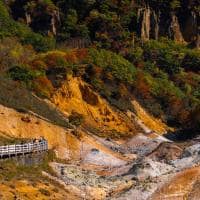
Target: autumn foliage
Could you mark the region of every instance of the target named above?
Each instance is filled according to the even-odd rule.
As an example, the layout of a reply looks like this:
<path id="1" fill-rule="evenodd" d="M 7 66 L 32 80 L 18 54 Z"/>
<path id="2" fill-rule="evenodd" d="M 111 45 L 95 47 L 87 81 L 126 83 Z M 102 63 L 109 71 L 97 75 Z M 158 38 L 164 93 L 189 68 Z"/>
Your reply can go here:
<path id="1" fill-rule="evenodd" d="M 37 78 L 33 81 L 33 88 L 36 93 L 40 96 L 47 97 L 47 98 L 51 97 L 52 92 L 53 94 L 54 89 L 50 80 L 45 76 L 41 76 Z"/>

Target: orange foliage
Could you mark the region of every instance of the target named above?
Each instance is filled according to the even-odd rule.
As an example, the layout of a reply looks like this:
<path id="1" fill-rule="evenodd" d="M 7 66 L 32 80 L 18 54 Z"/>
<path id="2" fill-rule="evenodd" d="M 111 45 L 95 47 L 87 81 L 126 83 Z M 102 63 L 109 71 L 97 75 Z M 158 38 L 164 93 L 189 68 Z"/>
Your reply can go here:
<path id="1" fill-rule="evenodd" d="M 188 123 L 188 122 L 190 119 L 190 112 L 186 110 L 181 110 L 181 112 L 179 114 L 179 119 L 181 123 Z"/>
<path id="2" fill-rule="evenodd" d="M 57 67 L 59 64 L 60 63 L 65 61 L 63 54 L 60 54 L 56 52 L 50 52 L 52 53 L 48 53 L 45 57 L 45 63 L 47 64 L 48 68 Z"/>
<path id="3" fill-rule="evenodd" d="M 76 53 L 76 51 L 69 51 L 71 52 L 67 52 L 64 58 L 65 58 L 65 59 L 68 63 L 77 64 L 78 63 L 78 59 Z"/>
<path id="4" fill-rule="evenodd" d="M 53 51 L 48 53 L 44 56 L 43 60 L 49 68 L 57 67 L 58 66 L 62 66 L 64 67 L 71 64 L 78 64 L 83 62 L 87 57 L 88 53 L 87 49 L 74 49 L 76 50 L 72 50 L 65 52 L 57 51 Z"/>
<path id="5" fill-rule="evenodd" d="M 198 81 L 195 81 L 194 79 L 195 73 L 191 72 L 188 72 L 187 74 L 187 78 L 186 76 L 185 81 L 189 84 L 194 87 L 198 87 Z"/>
<path id="6" fill-rule="evenodd" d="M 169 102 L 170 100 L 169 105 L 171 105 L 171 109 L 173 113 L 178 113 L 181 109 L 183 107 L 183 103 L 181 99 L 179 99 L 174 96 L 169 99 Z"/>
<path id="7" fill-rule="evenodd" d="M 35 52 L 32 46 L 30 45 L 26 45 L 24 46 L 23 47 L 23 51 L 19 57 L 19 63 L 26 64 L 30 61 L 30 59 L 34 57 L 35 53 Z"/>
<path id="8" fill-rule="evenodd" d="M 47 97 L 50 97 L 54 89 L 54 88 L 50 80 L 45 76 L 39 76 L 41 77 L 37 77 L 34 81 L 34 89 L 36 92 L 37 93 L 41 94 Z"/>
<path id="9" fill-rule="evenodd" d="M 41 60 L 37 59 L 34 59 L 30 64 L 31 68 L 34 69 L 40 69 L 38 70 L 43 69 L 47 69 L 47 65 Z"/>
<path id="10" fill-rule="evenodd" d="M 105 72 L 103 75 L 107 80 L 112 81 L 114 80 L 114 77 L 112 73 L 110 72 Z"/>
<path id="11" fill-rule="evenodd" d="M 120 83 L 119 87 L 119 91 L 120 95 L 125 97 L 126 96 L 128 95 L 128 91 L 126 87 L 123 83 Z"/>
<path id="12" fill-rule="evenodd" d="M 186 111 L 183 100 L 179 99 L 174 96 L 175 97 L 171 97 L 169 100 L 170 109 L 173 115 L 177 116 L 177 117 L 181 123 L 187 123 L 187 122 L 189 118 L 190 113 L 187 109 Z"/>
<path id="13" fill-rule="evenodd" d="M 138 93 L 142 95 L 144 98 L 149 99 L 151 98 L 150 91 L 150 87 L 144 77 L 143 73 L 139 72 L 141 73 L 138 73 L 137 79 L 136 86 Z"/>
<path id="14" fill-rule="evenodd" d="M 88 57 L 88 50 L 84 48 L 85 49 L 77 49 L 76 52 L 76 57 L 80 60 L 78 61 L 82 61 Z"/>
<path id="15" fill-rule="evenodd" d="M 80 63 L 85 59 L 87 58 L 88 54 L 88 50 L 86 49 L 75 49 L 77 50 L 70 51 L 66 53 L 65 58 L 68 63 L 72 63 L 75 64 Z"/>
<path id="16" fill-rule="evenodd" d="M 136 62 L 135 65 L 137 68 L 143 69 L 144 67 L 144 62 L 140 61 L 141 62 Z"/>
<path id="17" fill-rule="evenodd" d="M 100 78 L 101 74 L 102 76 L 103 70 L 102 68 L 95 65 L 92 66 L 92 71 L 91 72 L 92 74 L 91 75 L 97 78 Z"/>

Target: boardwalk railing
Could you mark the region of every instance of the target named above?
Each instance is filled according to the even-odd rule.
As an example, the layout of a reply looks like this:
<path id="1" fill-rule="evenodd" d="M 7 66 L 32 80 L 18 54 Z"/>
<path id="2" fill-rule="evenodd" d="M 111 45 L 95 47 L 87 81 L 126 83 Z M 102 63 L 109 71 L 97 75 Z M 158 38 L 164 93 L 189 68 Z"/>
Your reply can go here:
<path id="1" fill-rule="evenodd" d="M 37 142 L 33 142 L 22 144 L 18 144 L 12 145 L 0 146 L 0 158 L 8 156 L 15 156 L 15 155 L 31 153 L 44 151 L 48 150 L 48 142 L 46 140 L 42 140 Z"/>

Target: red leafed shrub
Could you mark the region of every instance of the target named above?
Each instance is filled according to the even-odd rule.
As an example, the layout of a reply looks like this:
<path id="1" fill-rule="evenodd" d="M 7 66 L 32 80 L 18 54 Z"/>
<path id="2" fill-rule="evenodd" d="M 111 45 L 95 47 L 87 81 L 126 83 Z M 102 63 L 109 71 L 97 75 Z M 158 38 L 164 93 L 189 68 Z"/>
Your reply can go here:
<path id="1" fill-rule="evenodd" d="M 56 67 L 69 67 L 75 64 L 79 64 L 84 62 L 84 61 L 87 57 L 88 54 L 87 49 L 75 49 L 77 50 L 72 50 L 64 52 L 58 51 L 53 51 L 46 54 L 44 56 L 42 59 L 48 67 L 48 69 Z"/>
<path id="2" fill-rule="evenodd" d="M 196 75 L 196 74 L 192 72 L 191 72 L 187 73 L 187 74 L 184 81 L 188 83 L 189 84 L 194 87 L 198 87 L 198 82 L 199 81 L 195 80 L 195 77 L 199 77 L 197 76 Z"/>
<path id="3" fill-rule="evenodd" d="M 88 54 L 88 50 L 86 49 L 78 49 L 74 50 L 66 52 L 65 56 L 66 62 L 71 63 L 69 64 L 74 64 L 83 63 L 86 58 L 87 58 Z"/>
<path id="4" fill-rule="evenodd" d="M 100 78 L 100 77 L 103 73 L 103 69 L 102 68 L 95 65 L 89 65 L 87 71 L 89 75 L 96 78 Z"/>
<path id="5" fill-rule="evenodd" d="M 78 63 L 78 59 L 76 53 L 76 51 L 69 51 L 71 52 L 67 52 L 64 57 L 67 62 L 73 64 L 77 64 Z"/>
<path id="6" fill-rule="evenodd" d="M 173 96 L 169 98 L 169 107 L 171 115 L 175 117 L 179 122 L 179 123 L 183 124 L 188 122 L 190 113 L 185 107 L 184 102 L 184 100 L 176 97 L 174 96 Z"/>
<path id="7" fill-rule="evenodd" d="M 135 86 L 136 88 L 136 90 L 138 94 L 146 99 L 150 99 L 151 97 L 150 91 L 150 87 L 143 74 L 143 72 L 142 74 L 141 72 L 137 74 L 137 78 Z"/>
<path id="8" fill-rule="evenodd" d="M 88 50 L 84 48 L 85 49 L 77 49 L 76 52 L 76 56 L 79 60 L 79 62 L 83 62 L 88 56 Z"/>
<path id="9" fill-rule="evenodd" d="M 137 68 L 143 69 L 144 67 L 144 62 L 140 61 L 141 62 L 136 62 L 135 65 Z"/>
<path id="10" fill-rule="evenodd" d="M 65 53 L 59 52 L 52 52 L 48 53 L 46 56 L 45 54 L 44 62 L 47 64 L 48 68 L 59 67 L 65 67 L 66 64 L 67 66 L 65 55 Z"/>
<path id="11" fill-rule="evenodd" d="M 47 66 L 42 60 L 38 59 L 34 59 L 30 64 L 30 65 L 32 69 L 41 70 L 46 70 L 47 68 Z"/>
<path id="12" fill-rule="evenodd" d="M 181 124 L 187 124 L 189 122 L 190 118 L 190 112 L 187 110 L 183 109 L 182 108 L 181 113 L 179 116 L 179 120 Z"/>
<path id="13" fill-rule="evenodd" d="M 45 76 L 39 76 L 41 77 L 37 77 L 33 82 L 33 88 L 38 95 L 47 97 L 48 98 L 50 97 L 54 89 L 54 88 L 50 80 L 46 78 L 48 77 Z"/>
<path id="14" fill-rule="evenodd" d="M 181 109 L 182 109 L 183 105 L 183 101 L 180 99 L 174 96 L 173 96 L 169 98 L 169 105 L 171 106 L 171 110 L 174 114 L 178 114 Z"/>

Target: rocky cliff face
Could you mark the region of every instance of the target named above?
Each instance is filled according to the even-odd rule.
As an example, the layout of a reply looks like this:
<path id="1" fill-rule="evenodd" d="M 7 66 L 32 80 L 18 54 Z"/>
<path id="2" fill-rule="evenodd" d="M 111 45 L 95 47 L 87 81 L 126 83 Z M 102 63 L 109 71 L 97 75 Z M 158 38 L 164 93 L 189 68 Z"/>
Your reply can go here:
<path id="1" fill-rule="evenodd" d="M 147 0 L 143 2 L 136 5 L 138 12 L 137 16 L 138 22 L 138 33 L 142 40 L 146 41 L 150 39 L 157 39 L 162 36 L 166 36 L 178 42 L 184 43 L 188 43 L 199 48 L 200 42 L 199 33 L 200 35 L 199 18 L 199 9 L 198 1 L 192 0 L 181 1 L 180 4 L 173 4 L 173 0 L 170 4 L 168 3 L 159 3 L 152 1 Z"/>
<path id="2" fill-rule="evenodd" d="M 103 133 L 110 137 L 115 131 L 122 136 L 131 134 L 137 132 L 137 126 L 129 119 L 125 117 L 122 112 L 117 111 L 110 106 L 107 101 L 103 99 L 95 92 L 89 87 L 91 86 L 87 84 L 79 78 L 71 78 L 63 84 L 61 88 L 55 92 L 52 98 L 52 102 L 56 105 L 62 110 L 70 114 L 74 112 L 79 113 L 84 116 L 84 124 L 91 127 L 95 128 L 96 132 L 99 129 L 103 135 Z"/>
<path id="3" fill-rule="evenodd" d="M 8 3 L 10 8 L 10 11 L 12 15 L 15 20 L 20 21 L 26 24 L 31 27 L 34 31 L 42 33 L 49 35 L 56 35 L 57 33 L 57 29 L 59 25 L 60 20 L 60 16 L 59 9 L 55 6 L 53 4 L 49 4 L 44 1 L 31 1 L 29 2 L 22 0 L 18 1 L 13 1 L 10 3 Z"/>
<path id="4" fill-rule="evenodd" d="M 144 0 L 140 1 L 136 0 L 130 0 L 130 4 L 129 9 L 133 9 L 133 12 L 137 13 L 137 19 L 133 21 L 131 25 L 136 32 L 138 37 L 145 41 L 152 39 L 157 39 L 162 36 L 167 37 L 181 43 L 191 44 L 191 46 L 199 48 L 200 46 L 200 30 L 199 19 L 200 15 L 199 2 L 198 0 L 169 0 L 171 1 Z M 48 35 L 51 34 L 56 36 L 64 24 L 65 27 L 65 20 L 67 13 L 63 13 L 63 6 L 59 6 L 59 1 L 55 1 L 54 4 L 50 1 L 49 2 L 41 1 L 36 0 L 28 2 L 24 0 L 20 0 L 18 1 L 12 1 L 12 3 L 9 3 L 10 10 L 12 15 L 15 20 L 22 21 L 31 27 L 34 31 Z M 87 26 L 87 18 L 90 18 L 89 12 L 84 16 L 79 16 L 77 11 L 75 11 L 80 22 Z M 98 10 L 104 3 L 100 3 L 96 1 L 97 6 L 91 7 L 91 10 Z M 120 0 L 112 3 L 116 8 L 120 8 Z M 74 1 L 75 9 L 78 3 L 79 2 Z M 93 33 L 89 33 L 92 35 L 97 30 L 92 30 Z M 123 12 L 127 12 L 123 8 L 122 9 Z M 69 7 L 73 10 L 74 8 Z M 66 34 L 65 32 L 61 34 Z"/>

